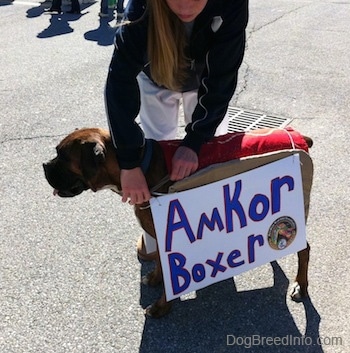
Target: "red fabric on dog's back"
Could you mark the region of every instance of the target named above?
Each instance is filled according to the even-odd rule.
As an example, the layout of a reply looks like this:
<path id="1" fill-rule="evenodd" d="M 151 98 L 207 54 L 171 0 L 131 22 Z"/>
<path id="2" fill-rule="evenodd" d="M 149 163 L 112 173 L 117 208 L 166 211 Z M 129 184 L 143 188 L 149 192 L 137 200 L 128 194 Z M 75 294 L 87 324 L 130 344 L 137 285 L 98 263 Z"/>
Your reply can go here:
<path id="1" fill-rule="evenodd" d="M 216 163 L 221 163 L 240 158 L 272 152 L 281 150 L 292 149 L 298 149 L 308 152 L 308 146 L 301 134 L 290 127 L 283 129 L 261 129 L 243 133 L 230 133 L 221 136 L 215 137 L 209 142 L 202 146 L 199 156 L 199 170 Z M 170 174 L 173 155 L 180 144 L 182 140 L 170 140 L 168 141 L 159 141 L 163 151 L 166 160 L 168 171 Z"/>

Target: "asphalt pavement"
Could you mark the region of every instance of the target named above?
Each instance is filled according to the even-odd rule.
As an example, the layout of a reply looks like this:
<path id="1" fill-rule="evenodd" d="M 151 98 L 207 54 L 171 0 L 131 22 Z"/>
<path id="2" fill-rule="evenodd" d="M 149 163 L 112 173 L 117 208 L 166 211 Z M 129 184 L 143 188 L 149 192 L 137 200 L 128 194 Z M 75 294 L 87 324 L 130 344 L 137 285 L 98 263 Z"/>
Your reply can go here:
<path id="1" fill-rule="evenodd" d="M 309 288 L 310 298 L 300 303 L 290 301 L 287 292 L 296 273 L 297 257 L 293 255 L 198 291 L 196 298 L 175 302 L 172 312 L 160 320 L 146 318 L 142 310 L 160 295 L 160 289 L 152 289 L 140 284 L 140 277 L 151 269 L 151 264 L 139 262 L 136 256 L 136 243 L 141 231 L 130 206 L 121 203 L 119 197 L 110 191 L 86 192 L 73 199 L 55 198 L 44 177 L 42 163 L 53 157 L 57 143 L 68 133 L 77 128 L 89 126 L 107 127 L 104 108 L 103 91 L 109 63 L 112 55 L 115 19 L 99 20 L 99 2 L 82 4 L 82 15 L 47 15 L 42 11 L 50 5 L 24 0 L 11 2 L 0 0 L 0 177 L 0 353 L 104 353 L 127 352 L 155 353 L 252 352 L 276 352 L 350 353 L 349 294 L 350 288 L 348 235 L 350 231 L 349 223 L 350 173 L 349 169 L 350 47 L 350 1 L 250 0 L 250 19 L 247 34 L 247 47 L 236 93 L 231 102 L 233 106 L 293 118 L 291 125 L 314 140 L 311 154 L 316 168 L 307 231 L 311 249 Z"/>

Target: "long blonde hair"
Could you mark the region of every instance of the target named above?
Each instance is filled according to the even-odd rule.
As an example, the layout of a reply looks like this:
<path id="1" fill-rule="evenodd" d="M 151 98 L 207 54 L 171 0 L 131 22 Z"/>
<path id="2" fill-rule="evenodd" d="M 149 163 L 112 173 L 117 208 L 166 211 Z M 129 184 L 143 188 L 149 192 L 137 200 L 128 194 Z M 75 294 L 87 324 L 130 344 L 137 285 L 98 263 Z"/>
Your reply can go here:
<path id="1" fill-rule="evenodd" d="M 149 25 L 148 26 L 148 55 L 150 62 L 150 68 L 152 79 L 158 84 L 175 91 L 180 89 L 186 78 L 185 70 L 186 66 L 186 58 L 185 54 L 186 36 L 184 26 L 180 19 L 170 10 L 165 0 L 148 0 Z"/>

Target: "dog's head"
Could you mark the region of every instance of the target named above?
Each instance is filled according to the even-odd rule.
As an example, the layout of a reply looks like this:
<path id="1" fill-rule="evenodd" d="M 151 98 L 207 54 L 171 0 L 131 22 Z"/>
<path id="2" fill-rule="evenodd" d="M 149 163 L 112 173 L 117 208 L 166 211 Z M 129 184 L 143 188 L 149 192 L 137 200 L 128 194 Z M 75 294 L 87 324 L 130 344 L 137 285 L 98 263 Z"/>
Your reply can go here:
<path id="1" fill-rule="evenodd" d="M 105 161 L 105 146 L 103 136 L 106 132 L 101 129 L 81 129 L 75 131 L 62 140 L 56 148 L 57 156 L 50 161 L 43 164 L 45 176 L 48 182 L 54 189 L 54 194 L 63 197 L 73 197 L 81 193 L 86 190 L 91 189 L 97 192 L 97 187 L 94 181 L 99 173 Z"/>

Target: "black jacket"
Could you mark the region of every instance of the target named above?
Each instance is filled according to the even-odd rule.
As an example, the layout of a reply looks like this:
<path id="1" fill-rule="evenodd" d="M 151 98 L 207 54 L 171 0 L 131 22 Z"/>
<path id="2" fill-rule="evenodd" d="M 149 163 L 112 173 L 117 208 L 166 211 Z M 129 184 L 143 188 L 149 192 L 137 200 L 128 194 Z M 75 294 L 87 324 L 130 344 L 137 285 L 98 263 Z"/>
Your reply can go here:
<path id="1" fill-rule="evenodd" d="M 248 19 L 248 0 L 208 0 L 207 5 L 195 20 L 188 50 L 192 67 L 194 71 L 193 80 L 184 87 L 183 91 L 198 88 L 198 103 L 194 111 L 191 122 L 186 128 L 186 134 L 181 145 L 186 146 L 199 153 L 201 145 L 213 137 L 216 129 L 225 115 L 230 101 L 236 88 L 238 70 L 243 59 L 245 44 L 245 30 Z M 130 169 L 140 165 L 141 149 L 145 142 L 143 132 L 135 121 L 140 107 L 140 95 L 136 77 L 142 71 L 149 75 L 147 57 L 147 33 L 148 17 L 146 12 L 139 21 L 120 27 L 117 31 L 115 39 L 115 47 L 107 80 L 105 92 L 106 106 L 111 133 L 117 152 L 118 161 L 122 169 Z M 145 0 L 130 0 L 130 4 L 134 6 L 129 14 L 132 19 L 141 15 Z"/>

